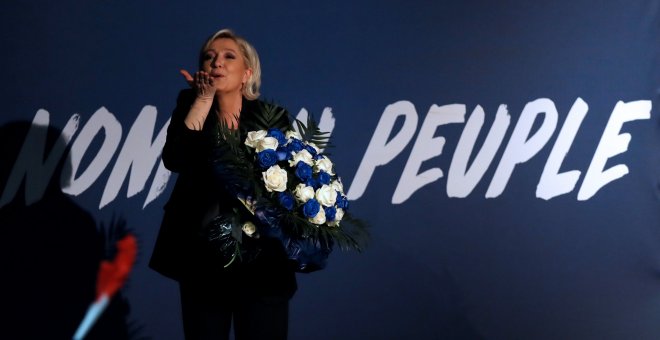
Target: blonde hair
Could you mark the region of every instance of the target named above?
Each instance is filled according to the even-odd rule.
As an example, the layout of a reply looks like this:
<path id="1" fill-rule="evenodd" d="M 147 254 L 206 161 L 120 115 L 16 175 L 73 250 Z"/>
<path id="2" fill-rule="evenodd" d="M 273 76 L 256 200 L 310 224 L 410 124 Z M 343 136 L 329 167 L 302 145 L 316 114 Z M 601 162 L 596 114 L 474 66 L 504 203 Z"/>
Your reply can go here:
<path id="1" fill-rule="evenodd" d="M 243 38 L 237 35 L 229 29 L 222 29 L 215 33 L 209 38 L 205 42 L 200 52 L 199 63 L 199 67 L 202 68 L 204 53 L 216 39 L 227 38 L 236 42 L 239 47 L 247 68 L 252 69 L 252 74 L 246 82 L 241 90 L 244 97 L 250 100 L 256 100 L 260 95 L 259 90 L 261 82 L 261 73 L 259 57 L 255 48 Z"/>

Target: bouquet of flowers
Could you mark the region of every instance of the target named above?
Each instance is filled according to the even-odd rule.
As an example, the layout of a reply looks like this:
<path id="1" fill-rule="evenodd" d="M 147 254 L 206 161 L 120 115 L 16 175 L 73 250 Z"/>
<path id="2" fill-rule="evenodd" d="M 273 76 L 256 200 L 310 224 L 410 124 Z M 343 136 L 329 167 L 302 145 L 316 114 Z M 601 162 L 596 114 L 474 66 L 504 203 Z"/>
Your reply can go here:
<path id="1" fill-rule="evenodd" d="M 239 221 L 232 223 L 232 237 L 237 241 L 235 254 L 240 254 L 241 236 L 258 237 L 274 237 L 280 239 L 291 260 L 295 261 L 298 271 L 307 272 L 325 268 L 327 258 L 335 244 L 341 249 L 363 250 L 368 235 L 365 224 L 349 214 L 349 201 L 345 195 L 340 177 L 336 174 L 332 160 L 321 150 L 328 147 L 327 134 L 320 131 L 310 114 L 306 125 L 296 119 L 297 131 L 290 125 L 286 110 L 274 105 L 261 103 L 261 112 L 248 128 L 247 136 L 243 141 L 239 131 L 229 129 L 220 123 L 218 130 L 219 145 L 223 145 L 223 151 L 217 153 L 212 160 L 214 173 L 256 218 L 257 223 Z"/>

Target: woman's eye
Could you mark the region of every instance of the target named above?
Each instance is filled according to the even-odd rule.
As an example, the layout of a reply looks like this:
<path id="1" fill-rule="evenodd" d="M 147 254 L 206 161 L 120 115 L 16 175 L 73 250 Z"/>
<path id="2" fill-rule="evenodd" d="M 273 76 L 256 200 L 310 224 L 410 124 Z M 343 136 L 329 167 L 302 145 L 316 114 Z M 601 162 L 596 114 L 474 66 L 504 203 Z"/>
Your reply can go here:
<path id="1" fill-rule="evenodd" d="M 203 59 L 206 60 L 210 60 L 214 58 L 214 55 L 210 53 L 208 53 L 204 55 Z"/>
<path id="2" fill-rule="evenodd" d="M 235 55 L 231 54 L 227 54 L 226 57 L 228 59 L 235 59 Z"/>

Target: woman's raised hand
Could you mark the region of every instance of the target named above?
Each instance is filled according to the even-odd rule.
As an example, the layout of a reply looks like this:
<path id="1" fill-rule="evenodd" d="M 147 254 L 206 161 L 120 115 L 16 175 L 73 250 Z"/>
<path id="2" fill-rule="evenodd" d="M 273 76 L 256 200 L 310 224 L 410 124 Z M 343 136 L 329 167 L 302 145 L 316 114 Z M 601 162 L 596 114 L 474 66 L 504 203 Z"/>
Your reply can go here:
<path id="1" fill-rule="evenodd" d="M 202 130 L 207 116 L 212 104 L 215 93 L 215 89 L 213 85 L 213 79 L 205 71 L 199 71 L 195 73 L 194 77 L 190 75 L 190 73 L 185 70 L 180 70 L 180 72 L 191 87 L 196 90 L 197 98 L 193 103 L 184 121 L 185 125 L 190 129 L 199 131 Z"/>
<path id="2" fill-rule="evenodd" d="M 212 77 L 208 73 L 204 71 L 199 71 L 194 74 L 194 78 L 187 70 L 180 70 L 180 72 L 191 87 L 196 90 L 197 96 L 199 99 L 206 100 L 212 100 L 215 93 L 214 82 Z"/>

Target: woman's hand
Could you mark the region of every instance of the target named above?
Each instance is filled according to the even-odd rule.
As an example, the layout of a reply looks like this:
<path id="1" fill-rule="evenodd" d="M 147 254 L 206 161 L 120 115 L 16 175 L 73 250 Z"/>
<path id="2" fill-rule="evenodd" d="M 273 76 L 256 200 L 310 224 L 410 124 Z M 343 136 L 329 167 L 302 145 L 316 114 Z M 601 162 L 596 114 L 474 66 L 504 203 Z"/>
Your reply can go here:
<path id="1" fill-rule="evenodd" d="M 207 72 L 203 71 L 199 71 L 195 73 L 194 78 L 187 70 L 180 70 L 180 72 L 191 87 L 196 90 L 197 95 L 198 99 L 205 101 L 212 101 L 215 93 L 214 83 L 213 79 Z"/>
<path id="2" fill-rule="evenodd" d="M 213 78 L 209 76 L 209 74 L 203 71 L 199 71 L 195 73 L 194 77 L 190 75 L 190 73 L 185 70 L 180 70 L 180 72 L 188 83 L 196 92 L 197 96 L 184 120 L 185 125 L 191 130 L 199 131 L 203 129 L 204 123 L 212 104 L 215 93 L 215 89 L 213 85 Z"/>

